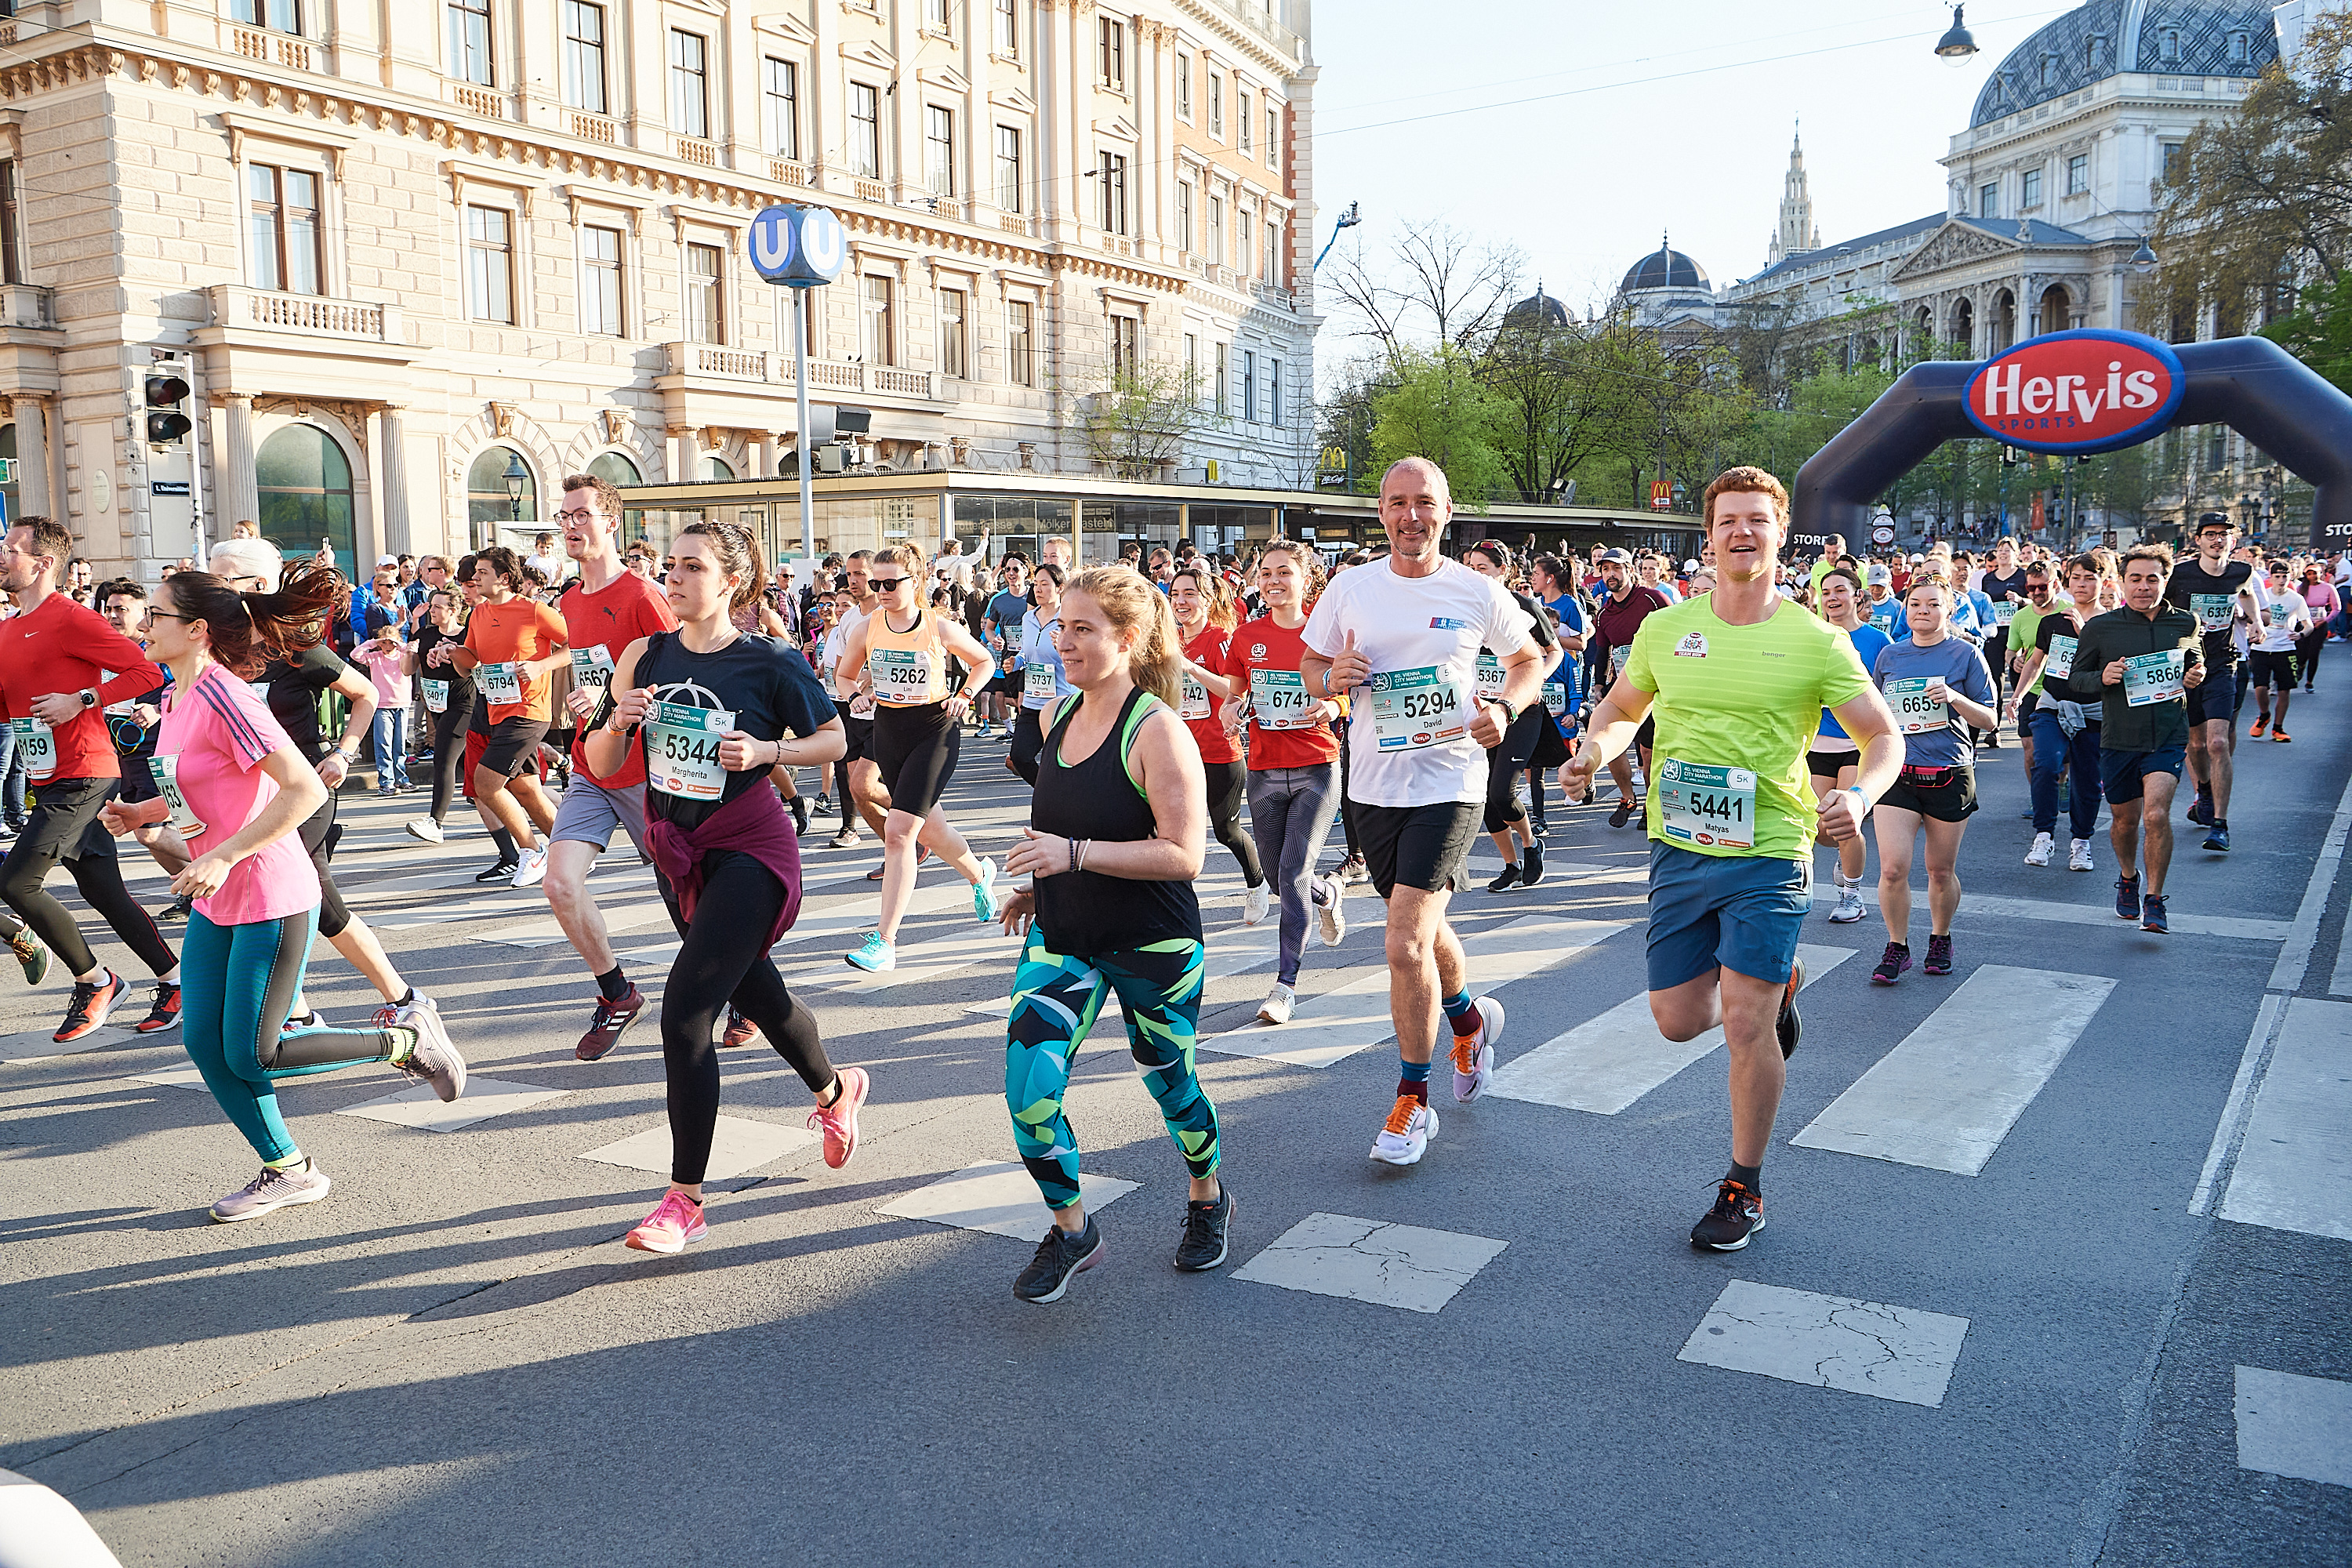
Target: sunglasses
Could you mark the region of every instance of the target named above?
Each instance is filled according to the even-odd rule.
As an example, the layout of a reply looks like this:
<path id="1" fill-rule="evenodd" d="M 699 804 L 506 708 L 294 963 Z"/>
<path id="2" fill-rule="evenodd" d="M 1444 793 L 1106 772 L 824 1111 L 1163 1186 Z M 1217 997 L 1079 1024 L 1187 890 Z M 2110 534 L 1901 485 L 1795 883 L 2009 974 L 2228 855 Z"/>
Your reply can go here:
<path id="1" fill-rule="evenodd" d="M 903 575 L 891 578 L 872 578 L 868 580 L 868 586 L 878 592 L 887 592 L 896 590 L 910 580 Z"/>

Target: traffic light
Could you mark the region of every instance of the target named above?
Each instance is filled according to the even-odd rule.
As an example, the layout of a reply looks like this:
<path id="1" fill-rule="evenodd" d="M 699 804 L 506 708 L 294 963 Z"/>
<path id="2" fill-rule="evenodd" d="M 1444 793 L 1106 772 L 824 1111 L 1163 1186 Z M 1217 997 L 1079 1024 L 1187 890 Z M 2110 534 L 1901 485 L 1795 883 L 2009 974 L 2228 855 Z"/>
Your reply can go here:
<path id="1" fill-rule="evenodd" d="M 191 389 L 185 378 L 169 368 L 160 366 L 147 374 L 144 383 L 146 438 L 152 447 L 176 447 L 184 442 L 192 427 L 192 421 L 185 410 Z"/>

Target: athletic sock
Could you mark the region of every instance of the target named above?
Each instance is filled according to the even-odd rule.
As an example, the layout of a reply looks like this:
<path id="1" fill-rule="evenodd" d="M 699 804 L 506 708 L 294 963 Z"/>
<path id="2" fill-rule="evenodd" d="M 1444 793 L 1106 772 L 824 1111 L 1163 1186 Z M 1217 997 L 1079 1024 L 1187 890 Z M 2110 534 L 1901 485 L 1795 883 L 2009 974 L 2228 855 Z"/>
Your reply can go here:
<path id="1" fill-rule="evenodd" d="M 625 977 L 623 965 L 616 963 L 611 971 L 594 976 L 603 999 L 608 1002 L 617 1002 L 627 994 L 629 984 Z"/>
<path id="2" fill-rule="evenodd" d="M 1466 990 L 1444 999 L 1442 1005 L 1456 1037 L 1465 1037 L 1475 1035 L 1483 1025 L 1483 1020 Z"/>
<path id="3" fill-rule="evenodd" d="M 412 984 L 404 994 L 392 1004 L 395 1007 L 411 1007 L 416 1003 L 417 994 Z"/>
<path id="4" fill-rule="evenodd" d="M 309 1162 L 307 1155 L 298 1151 L 294 1153 L 278 1160 L 265 1162 L 265 1168 L 275 1171 L 289 1172 L 298 1171 L 307 1168 Z"/>
<path id="5" fill-rule="evenodd" d="M 1739 1183 L 1752 1191 L 1760 1192 L 1760 1165 L 1743 1165 L 1734 1161 L 1730 1166 L 1729 1178 Z"/>
<path id="6" fill-rule="evenodd" d="M 501 827 L 491 830 L 490 837 L 499 855 L 500 863 L 514 863 L 519 861 L 520 857 L 514 838 L 509 832 Z"/>
<path id="7" fill-rule="evenodd" d="M 1398 1091 L 1401 1098 L 1409 1096 L 1416 1099 L 1425 1105 L 1427 1103 L 1432 1064 L 1427 1062 L 1417 1063 L 1401 1058 L 1401 1079 Z"/>

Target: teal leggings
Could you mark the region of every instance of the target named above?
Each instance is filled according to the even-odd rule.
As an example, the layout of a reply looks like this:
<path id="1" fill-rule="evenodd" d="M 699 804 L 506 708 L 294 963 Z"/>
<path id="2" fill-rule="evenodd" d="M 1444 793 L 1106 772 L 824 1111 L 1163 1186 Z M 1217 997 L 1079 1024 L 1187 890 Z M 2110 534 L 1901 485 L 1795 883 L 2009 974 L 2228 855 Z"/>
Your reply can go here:
<path id="1" fill-rule="evenodd" d="M 344 1029 L 320 1027 L 288 1033 L 282 1028 L 302 984 L 319 912 L 314 909 L 275 920 L 224 927 L 192 910 L 181 955 L 184 1044 L 219 1106 L 266 1163 L 288 1158 L 299 1150 L 280 1115 L 274 1087 L 275 1080 L 388 1058 L 413 1033 L 405 1028 Z"/>
<path id="2" fill-rule="evenodd" d="M 1052 1210 L 1064 1210 L 1080 1199 L 1078 1148 L 1063 1110 L 1072 1058 L 1088 1034 L 1109 989 L 1117 989 L 1126 1018 L 1132 1054 L 1192 1177 L 1204 1178 L 1218 1171 L 1221 1155 L 1216 1110 L 1194 1075 L 1196 1019 L 1205 975 L 1202 943 L 1180 937 L 1119 953 L 1081 958 L 1052 954 L 1033 925 L 1016 971 L 1007 1042 L 1005 1091 L 1018 1152 Z"/>

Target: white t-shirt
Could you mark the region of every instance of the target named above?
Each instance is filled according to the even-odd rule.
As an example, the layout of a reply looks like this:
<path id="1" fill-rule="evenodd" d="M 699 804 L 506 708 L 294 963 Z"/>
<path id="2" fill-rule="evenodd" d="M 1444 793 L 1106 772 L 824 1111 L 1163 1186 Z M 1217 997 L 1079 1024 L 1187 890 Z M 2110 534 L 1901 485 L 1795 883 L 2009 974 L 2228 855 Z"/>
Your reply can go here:
<path id="1" fill-rule="evenodd" d="M 1381 561 L 1345 571 L 1331 580 L 1302 630 L 1306 646 L 1322 658 L 1337 658 L 1351 632 L 1376 676 L 1418 676 L 1432 689 L 1450 690 L 1466 714 L 1475 688 L 1477 655 L 1483 646 L 1501 658 L 1515 654 L 1530 645 L 1526 614 L 1496 583 L 1450 559 L 1429 576 L 1407 579 Z M 1383 735 L 1370 688 L 1355 691 L 1349 723 L 1349 796 L 1360 804 L 1399 807 L 1486 799 L 1488 754 L 1465 732 L 1433 743 L 1413 744 L 1410 734 Z"/>
<path id="2" fill-rule="evenodd" d="M 837 699 L 852 700 L 852 717 L 865 718 L 872 716 L 873 703 L 870 696 L 852 696 L 858 689 L 859 671 L 842 672 L 838 668 L 847 638 L 851 632 L 870 618 L 871 612 L 853 611 L 841 618 L 828 634 L 821 652 L 821 658 L 830 674 L 827 679 L 828 688 Z"/>
<path id="3" fill-rule="evenodd" d="M 2252 645 L 2262 651 L 2275 653 L 2293 652 L 2296 637 L 2309 630 L 2311 612 L 2300 594 L 2292 590 L 2276 595 L 2272 594 L 2264 581 L 2257 579 L 2252 585 L 2259 604 L 2269 616 L 2269 625 Z"/>

